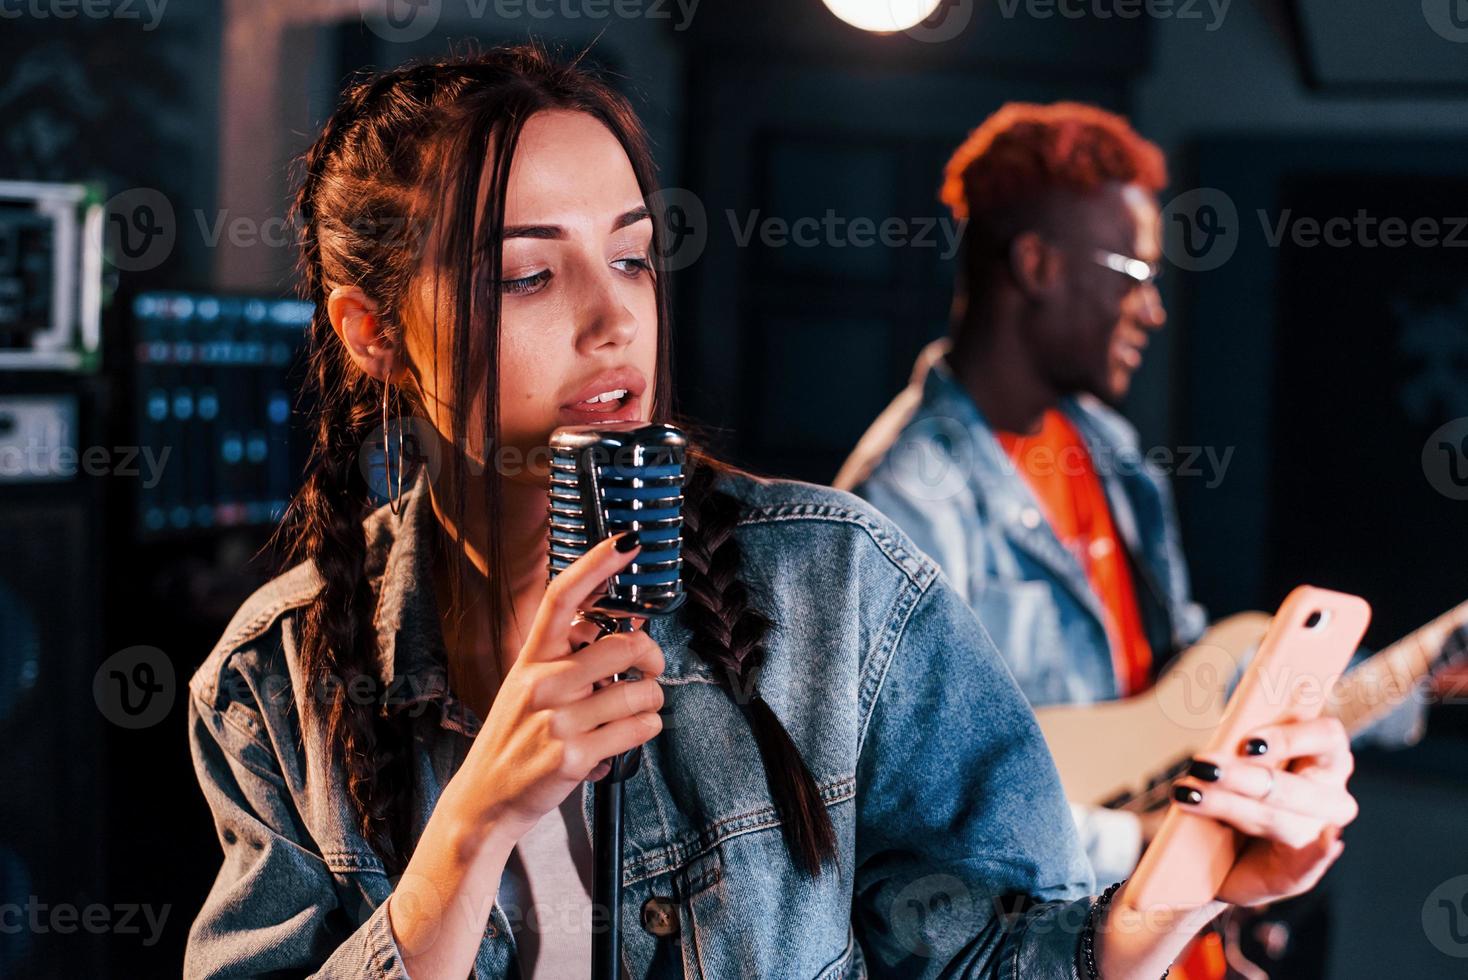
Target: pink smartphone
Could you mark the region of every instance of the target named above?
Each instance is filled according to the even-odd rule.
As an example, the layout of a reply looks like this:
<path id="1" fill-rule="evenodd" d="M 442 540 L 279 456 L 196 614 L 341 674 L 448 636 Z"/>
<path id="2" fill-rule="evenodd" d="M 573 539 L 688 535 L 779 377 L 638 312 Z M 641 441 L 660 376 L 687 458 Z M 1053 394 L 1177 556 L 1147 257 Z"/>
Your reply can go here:
<path id="1" fill-rule="evenodd" d="M 1205 751 L 1224 757 L 1236 756 L 1238 743 L 1255 729 L 1289 719 L 1307 720 L 1320 715 L 1334 686 L 1362 640 L 1371 616 L 1370 605 L 1361 597 L 1302 585 L 1286 596 L 1230 701 Z M 1197 908 L 1214 899 L 1231 869 L 1246 838 L 1231 827 L 1173 804 L 1124 892 L 1126 905 L 1139 910 Z M 1249 762 L 1280 767 L 1266 756 Z"/>

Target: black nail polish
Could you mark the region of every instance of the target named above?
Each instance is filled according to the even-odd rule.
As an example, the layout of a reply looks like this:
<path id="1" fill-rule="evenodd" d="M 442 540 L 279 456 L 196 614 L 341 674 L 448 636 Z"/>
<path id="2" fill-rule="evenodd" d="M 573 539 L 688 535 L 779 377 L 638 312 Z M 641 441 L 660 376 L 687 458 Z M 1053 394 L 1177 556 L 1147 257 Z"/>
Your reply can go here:
<path id="1" fill-rule="evenodd" d="M 1221 776 L 1221 768 L 1215 764 L 1201 760 L 1193 759 L 1190 764 L 1187 771 L 1188 775 L 1205 782 L 1217 782 Z"/>
<path id="2" fill-rule="evenodd" d="M 1173 792 L 1173 796 L 1176 801 L 1181 803 L 1193 805 L 1200 804 L 1203 798 L 1202 792 L 1196 788 L 1185 786 L 1176 786 Z"/>
<path id="3" fill-rule="evenodd" d="M 1251 756 L 1260 756 L 1266 754 L 1268 750 L 1268 745 L 1266 741 L 1260 738 L 1250 738 L 1245 743 L 1243 747 L 1244 753 Z"/>
<path id="4" fill-rule="evenodd" d="M 628 531 L 618 537 L 614 547 L 619 552 L 625 553 L 634 550 L 640 546 L 640 534 L 636 531 Z"/>

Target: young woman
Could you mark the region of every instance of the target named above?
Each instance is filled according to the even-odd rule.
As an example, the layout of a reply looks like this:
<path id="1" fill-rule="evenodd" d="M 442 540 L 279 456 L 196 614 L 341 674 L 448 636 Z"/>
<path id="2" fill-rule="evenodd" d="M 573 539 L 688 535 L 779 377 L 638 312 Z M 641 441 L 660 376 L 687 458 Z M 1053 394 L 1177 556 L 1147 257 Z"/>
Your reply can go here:
<path id="1" fill-rule="evenodd" d="M 1221 760 L 1195 807 L 1254 835 L 1214 906 L 1138 925 L 1089 893 L 1093 884 L 1033 717 L 982 628 L 924 555 L 855 497 L 811 485 L 754 479 L 699 457 L 686 487 L 685 609 L 638 632 L 591 641 L 572 613 L 639 552 L 630 536 L 602 543 L 547 587 L 544 443 L 557 425 L 670 417 L 668 286 L 654 264 L 657 236 L 643 201 L 656 189 L 645 139 L 627 104 L 587 72 L 526 47 L 391 71 L 353 86 L 308 154 L 299 196 L 305 294 L 320 304 L 312 329 L 312 394 L 319 407 L 312 469 L 282 531 L 298 562 L 248 601 L 191 682 L 190 738 L 198 775 L 217 822 L 225 863 L 190 932 L 186 974 L 435 977 L 583 977 L 598 917 L 587 896 L 584 782 L 606 771 L 600 760 L 641 744 L 643 763 L 627 786 L 623 921 L 625 969 L 633 977 L 1156 977 L 1223 902 L 1265 903 L 1310 888 L 1339 853 L 1338 830 L 1356 811 L 1344 785 L 1352 758 L 1338 725 L 1297 723 L 1258 733 L 1272 755 L 1301 761 L 1273 781 L 1245 756 Z M 373 509 L 358 460 L 389 413 L 419 415 L 434 445 L 386 506 Z M 645 678 L 605 688 L 596 682 L 632 666 Z"/>

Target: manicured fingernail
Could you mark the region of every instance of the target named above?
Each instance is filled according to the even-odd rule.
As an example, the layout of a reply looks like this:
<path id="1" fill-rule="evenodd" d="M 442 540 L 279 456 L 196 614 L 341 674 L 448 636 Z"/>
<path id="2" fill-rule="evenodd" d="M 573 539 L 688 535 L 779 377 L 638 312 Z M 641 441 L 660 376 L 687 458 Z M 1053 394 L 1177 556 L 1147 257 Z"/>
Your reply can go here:
<path id="1" fill-rule="evenodd" d="M 1185 786 L 1176 786 L 1173 792 L 1173 796 L 1176 801 L 1181 803 L 1193 805 L 1201 803 L 1203 798 L 1202 792 L 1196 788 Z"/>
<path id="2" fill-rule="evenodd" d="M 1221 776 L 1221 768 L 1215 764 L 1201 760 L 1193 759 L 1190 764 L 1187 771 L 1188 775 L 1205 782 L 1217 782 Z"/>
<path id="3" fill-rule="evenodd" d="M 636 531 L 628 531 L 617 538 L 615 545 L 615 549 L 619 552 L 626 553 L 634 550 L 640 546 L 640 534 Z"/>
<path id="4" fill-rule="evenodd" d="M 1266 741 L 1260 738 L 1250 738 L 1244 743 L 1243 750 L 1244 753 L 1251 756 L 1260 756 L 1266 754 L 1268 750 L 1268 745 Z"/>

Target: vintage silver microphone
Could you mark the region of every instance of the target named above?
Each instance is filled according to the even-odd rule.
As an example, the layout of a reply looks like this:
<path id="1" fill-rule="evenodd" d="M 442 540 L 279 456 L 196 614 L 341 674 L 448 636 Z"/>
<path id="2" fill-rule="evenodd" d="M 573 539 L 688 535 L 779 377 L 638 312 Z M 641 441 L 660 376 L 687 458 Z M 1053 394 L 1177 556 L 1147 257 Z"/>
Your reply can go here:
<path id="1" fill-rule="evenodd" d="M 685 599 L 681 575 L 682 510 L 687 438 L 675 427 L 658 423 L 624 422 L 558 428 L 551 437 L 549 576 L 553 578 L 603 538 L 637 530 L 642 547 L 636 559 L 608 583 L 607 591 L 579 613 L 580 618 L 597 624 L 602 634 L 634 630 L 632 618 L 666 615 L 676 610 Z M 606 910 L 606 928 L 592 935 L 592 980 L 620 980 L 623 781 L 635 772 L 640 760 L 640 747 L 611 759 L 611 772 L 594 786 L 593 869 L 592 907 Z M 614 675 L 611 681 L 629 680 L 628 675 Z"/>

